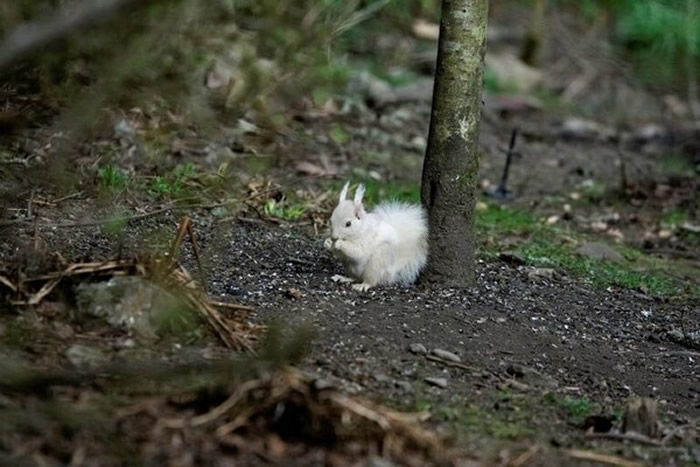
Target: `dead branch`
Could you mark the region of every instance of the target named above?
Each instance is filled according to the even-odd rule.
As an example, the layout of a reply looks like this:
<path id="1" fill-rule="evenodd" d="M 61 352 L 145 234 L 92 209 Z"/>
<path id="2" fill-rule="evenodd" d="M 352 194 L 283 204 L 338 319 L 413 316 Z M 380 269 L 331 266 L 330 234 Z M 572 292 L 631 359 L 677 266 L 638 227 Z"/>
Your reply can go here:
<path id="1" fill-rule="evenodd" d="M 76 31 L 87 26 L 109 20 L 117 11 L 134 0 L 84 0 L 79 3 L 59 9 L 50 16 L 31 22 L 24 23 L 18 26 L 9 34 L 5 38 L 0 45 L 0 69 L 4 68 L 13 62 L 25 56 L 32 54 L 43 47 Z"/>

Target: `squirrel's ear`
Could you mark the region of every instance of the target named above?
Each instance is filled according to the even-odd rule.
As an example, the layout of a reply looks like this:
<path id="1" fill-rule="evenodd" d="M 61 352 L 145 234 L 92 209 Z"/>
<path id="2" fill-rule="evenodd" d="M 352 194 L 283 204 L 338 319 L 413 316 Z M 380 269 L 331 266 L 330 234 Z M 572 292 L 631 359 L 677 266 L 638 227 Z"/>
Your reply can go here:
<path id="1" fill-rule="evenodd" d="M 354 197 L 354 204 L 357 205 L 361 205 L 365 190 L 365 188 L 363 184 L 359 184 L 356 189 Z"/>
<path id="2" fill-rule="evenodd" d="M 365 211 L 363 206 L 361 203 L 359 204 L 356 203 L 354 206 L 354 212 L 355 216 L 357 219 L 361 219 L 365 215 Z"/>
<path id="3" fill-rule="evenodd" d="M 347 197 L 347 194 L 349 186 L 349 181 L 347 181 L 341 190 L 339 197 L 339 202 L 340 202 L 344 201 Z"/>

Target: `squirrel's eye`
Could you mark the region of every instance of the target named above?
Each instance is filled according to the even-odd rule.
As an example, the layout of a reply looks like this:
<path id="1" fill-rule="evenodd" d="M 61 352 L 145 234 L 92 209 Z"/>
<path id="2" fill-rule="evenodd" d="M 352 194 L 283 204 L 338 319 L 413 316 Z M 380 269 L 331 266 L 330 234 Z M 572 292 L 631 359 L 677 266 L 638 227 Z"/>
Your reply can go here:
<path id="1" fill-rule="evenodd" d="M 345 225 L 346 227 L 350 227 L 351 225 L 351 221 L 347 221 Z"/>

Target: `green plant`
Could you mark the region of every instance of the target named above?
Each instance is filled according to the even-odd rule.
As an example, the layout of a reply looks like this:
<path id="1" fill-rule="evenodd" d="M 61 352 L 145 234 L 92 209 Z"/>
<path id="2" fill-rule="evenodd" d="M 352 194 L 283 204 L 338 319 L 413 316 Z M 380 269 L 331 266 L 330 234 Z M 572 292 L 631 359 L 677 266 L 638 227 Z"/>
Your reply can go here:
<path id="1" fill-rule="evenodd" d="M 155 176 L 150 183 L 150 189 L 154 194 L 178 198 L 187 197 L 191 195 L 188 182 L 197 177 L 196 170 L 192 164 L 188 163 L 178 165 L 170 174 L 163 176 Z"/>
<path id="2" fill-rule="evenodd" d="M 268 199 L 264 206 L 264 211 L 266 215 L 290 221 L 297 221 L 305 212 L 305 207 L 301 205 L 294 205 L 288 206 L 284 199 L 281 201 L 277 201 L 274 199 Z"/>
<path id="3" fill-rule="evenodd" d="M 700 296 L 700 289 L 692 286 L 696 276 L 691 275 L 689 279 L 682 279 L 667 273 L 670 268 L 678 269 L 677 263 L 667 263 L 648 256 L 632 248 L 617 247 L 627 260 L 621 263 L 603 261 L 578 255 L 575 251 L 576 243 L 571 243 L 571 237 L 576 236 L 575 232 L 548 225 L 528 213 L 497 205 L 490 205 L 484 210 L 477 211 L 475 223 L 478 235 L 483 239 L 493 238 L 497 243 L 499 237 L 520 237 L 520 243 L 514 248 L 524 259 L 527 263 L 533 266 L 559 269 L 587 281 L 595 287 L 604 288 L 612 285 L 626 288 L 639 289 L 660 296 L 674 296 L 689 293 L 694 296 Z M 488 244 L 480 254 L 493 257 L 497 254 L 490 250 Z"/>
<path id="4" fill-rule="evenodd" d="M 688 213 L 681 209 L 674 209 L 674 210 L 664 215 L 662 221 L 664 223 L 673 226 L 682 225 L 688 218 Z"/>
<path id="5" fill-rule="evenodd" d="M 587 399 L 579 398 L 566 398 L 561 403 L 562 407 L 567 411 L 567 415 L 574 420 L 579 421 L 596 411 L 599 411 L 599 406 Z"/>
<path id="6" fill-rule="evenodd" d="M 341 125 L 338 123 L 334 123 L 329 130 L 329 134 L 332 140 L 339 144 L 345 144 L 350 140 L 351 136 L 349 132 Z"/>
<path id="7" fill-rule="evenodd" d="M 109 165 L 102 168 L 98 169 L 99 184 L 103 187 L 110 189 L 120 189 L 125 187 L 129 178 L 128 173 L 122 169 Z"/>
<path id="8" fill-rule="evenodd" d="M 695 177 L 695 167 L 689 158 L 677 152 L 667 154 L 661 161 L 661 167 L 666 174 L 670 176 L 683 177 Z"/>
<path id="9" fill-rule="evenodd" d="M 125 213 L 120 210 L 118 210 L 110 216 L 102 226 L 102 229 L 105 234 L 112 237 L 118 237 L 123 231 L 125 227 L 127 222 Z"/>

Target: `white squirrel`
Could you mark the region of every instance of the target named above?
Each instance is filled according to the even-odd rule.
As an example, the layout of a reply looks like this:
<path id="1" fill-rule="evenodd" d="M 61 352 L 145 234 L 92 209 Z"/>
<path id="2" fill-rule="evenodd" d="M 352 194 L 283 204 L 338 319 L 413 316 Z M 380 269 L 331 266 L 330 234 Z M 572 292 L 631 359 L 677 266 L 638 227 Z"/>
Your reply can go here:
<path id="1" fill-rule="evenodd" d="M 332 280 L 346 283 L 358 281 L 351 286 L 356 290 L 364 291 L 374 286 L 395 284 L 408 285 L 414 282 L 426 264 L 428 253 L 428 229 L 425 211 L 421 206 L 399 202 L 385 202 L 378 205 L 369 213 L 365 211 L 362 201 L 365 189 L 362 183 L 357 187 L 352 201 L 346 199 L 349 186 L 348 181 L 341 190 L 338 204 L 331 216 L 331 237 L 325 240 L 324 246 L 340 258 L 350 278 L 338 275 L 333 276 Z"/>

